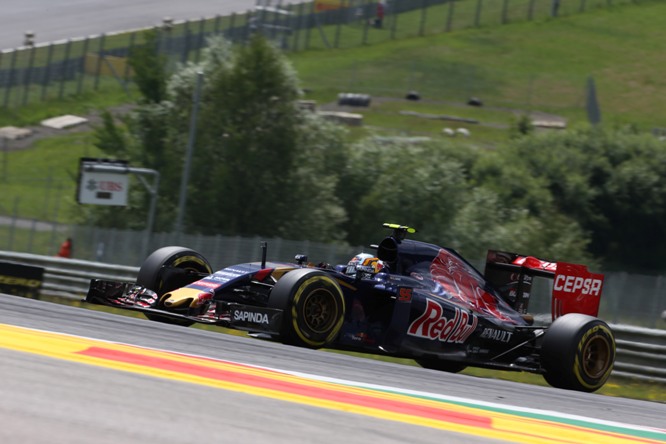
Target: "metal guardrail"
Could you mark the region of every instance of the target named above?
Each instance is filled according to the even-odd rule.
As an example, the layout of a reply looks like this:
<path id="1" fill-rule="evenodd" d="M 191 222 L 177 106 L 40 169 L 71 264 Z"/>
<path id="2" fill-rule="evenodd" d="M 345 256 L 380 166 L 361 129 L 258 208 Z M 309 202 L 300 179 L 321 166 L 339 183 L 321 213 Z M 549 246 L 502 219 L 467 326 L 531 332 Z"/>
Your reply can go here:
<path id="1" fill-rule="evenodd" d="M 609 326 L 614 331 L 616 338 L 617 355 L 613 373 L 614 376 L 666 383 L 666 330 L 658 330 L 632 326 L 614 324 Z"/>
<path id="2" fill-rule="evenodd" d="M 87 292 L 90 279 L 96 278 L 132 282 L 136 280 L 140 268 L 95 262 L 5 251 L 0 251 L 0 260 L 36 266 L 44 268 L 44 280 L 40 294 L 47 296 L 54 296 L 81 299 Z M 666 331 L 625 325 L 611 324 L 610 326 L 616 335 L 617 355 L 613 376 L 661 383 L 666 384 Z"/>
<path id="3" fill-rule="evenodd" d="M 115 280 L 131 282 L 135 281 L 140 268 L 134 267 L 108 264 L 104 263 L 37 255 L 33 254 L 4 251 L 0 251 L 0 261 L 7 261 L 40 267 L 44 269 L 44 279 L 40 293 L 45 296 L 56 296 L 70 298 L 80 298 L 86 294 L 92 278 Z"/>

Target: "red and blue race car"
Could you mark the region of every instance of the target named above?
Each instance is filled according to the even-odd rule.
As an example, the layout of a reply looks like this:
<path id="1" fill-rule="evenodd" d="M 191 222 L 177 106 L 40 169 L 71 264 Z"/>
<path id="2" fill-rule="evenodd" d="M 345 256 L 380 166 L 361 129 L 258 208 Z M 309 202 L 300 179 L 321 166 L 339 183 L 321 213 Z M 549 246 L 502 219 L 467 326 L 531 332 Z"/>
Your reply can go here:
<path id="1" fill-rule="evenodd" d="M 256 336 L 279 340 L 285 343 L 312 348 L 324 347 L 414 359 L 423 367 L 452 372 L 471 366 L 542 374 L 548 383 L 556 387 L 591 392 L 600 388 L 610 375 L 615 357 L 615 339 L 609 326 L 597 317 L 603 284 L 603 275 L 592 273 L 583 265 L 545 261 L 534 257 L 489 250 L 484 275 L 452 249 L 408 239 L 415 229 L 397 224 L 383 224 L 392 232 L 373 248 L 373 254 L 359 254 L 348 263 L 335 266 L 310 264 L 305 255 L 297 255 L 294 263 L 270 262 L 266 260 L 267 246 L 262 242 L 262 261 L 234 265 L 215 271 L 202 255 L 188 248 L 171 246 L 158 249 L 145 260 L 134 283 L 93 279 L 85 301 L 139 311 L 152 320 L 186 326 L 199 322 L 247 331 Z M 552 323 L 539 326 L 528 312 L 533 281 L 538 276 L 552 281 Z"/>

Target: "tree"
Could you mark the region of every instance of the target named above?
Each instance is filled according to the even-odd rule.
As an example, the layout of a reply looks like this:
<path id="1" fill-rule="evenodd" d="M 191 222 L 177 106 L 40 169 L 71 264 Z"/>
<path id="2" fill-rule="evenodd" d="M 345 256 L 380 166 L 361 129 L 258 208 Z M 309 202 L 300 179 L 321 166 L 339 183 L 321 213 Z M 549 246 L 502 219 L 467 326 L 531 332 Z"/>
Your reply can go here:
<path id="1" fill-rule="evenodd" d="M 135 81 L 142 95 L 143 100 L 148 103 L 158 103 L 163 100 L 165 93 L 167 77 L 166 68 L 166 57 L 159 52 L 159 42 L 157 30 L 150 30 L 143 34 L 145 40 L 143 44 L 135 46 L 132 50 L 129 57 L 129 64 L 135 73 Z"/>
<path id="2" fill-rule="evenodd" d="M 370 138 L 355 144 L 346 170 L 341 181 L 344 185 L 340 193 L 350 217 L 345 225 L 351 244 L 362 244 L 376 237 L 377 230 L 384 221 L 409 225 L 419 228 L 421 239 L 442 242 L 449 239 L 448 230 L 453 216 L 463 204 L 469 191 L 466 163 L 471 155 L 471 150 L 463 155 L 446 144 L 411 144 L 398 141 L 386 143 Z"/>
<path id="3" fill-rule="evenodd" d="M 602 259 L 606 267 L 661 269 L 666 265 L 666 246 L 663 241 L 666 236 L 666 228 L 663 223 L 666 210 L 666 146 L 650 135 L 640 135 L 631 129 L 609 129 L 600 127 L 531 135 L 516 140 L 510 145 L 501 148 L 478 164 L 474 170 L 475 180 L 496 192 L 503 203 L 525 207 L 531 216 L 548 223 L 553 214 L 558 214 L 577 224 L 581 233 L 589 236 L 589 253 Z"/>
<path id="4" fill-rule="evenodd" d="M 200 63 L 181 66 L 166 85 L 164 97 L 158 102 L 146 100 L 133 112 L 126 125 L 131 141 L 123 149 L 130 160 L 142 166 L 157 169 L 161 175 L 157 230 L 169 230 L 173 222 L 188 135 L 193 92 L 199 72 L 203 73 L 204 80 L 188 194 L 185 226 L 188 231 L 242 235 L 280 236 L 295 239 L 314 238 L 326 240 L 343 238 L 340 226 L 346 215 L 335 196 L 338 170 L 346 148 L 341 130 L 299 109 L 297 101 L 300 95 L 298 78 L 285 57 L 258 34 L 244 47 L 232 47 L 222 38 L 211 39 Z M 107 127 L 103 140 L 119 140 Z"/>
<path id="5" fill-rule="evenodd" d="M 485 187 L 476 187 L 465 204 L 453 218 L 450 231 L 452 239 L 451 246 L 470 258 L 484 258 L 487 250 L 492 249 L 536 256 L 548 260 L 558 260 L 575 262 L 595 266 L 597 262 L 587 249 L 589 241 L 587 236 L 576 222 L 560 214 L 549 212 L 547 216 L 537 217 L 524 208 L 508 205 L 493 191 Z"/>
<path id="6" fill-rule="evenodd" d="M 191 198 L 188 213 L 190 225 L 203 232 L 223 232 L 244 235 L 267 235 L 301 239 L 311 236 L 321 239 L 340 232 L 339 225 L 344 216 L 344 211 L 335 198 L 336 172 L 330 165 L 346 149 L 341 132 L 331 125 L 324 124 L 320 118 L 299 109 L 297 101 L 300 96 L 299 80 L 284 55 L 261 36 L 255 35 L 245 47 L 235 48 L 232 63 L 207 75 L 198 134 L 194 170 L 204 172 L 193 177 L 192 188 L 198 190 Z"/>

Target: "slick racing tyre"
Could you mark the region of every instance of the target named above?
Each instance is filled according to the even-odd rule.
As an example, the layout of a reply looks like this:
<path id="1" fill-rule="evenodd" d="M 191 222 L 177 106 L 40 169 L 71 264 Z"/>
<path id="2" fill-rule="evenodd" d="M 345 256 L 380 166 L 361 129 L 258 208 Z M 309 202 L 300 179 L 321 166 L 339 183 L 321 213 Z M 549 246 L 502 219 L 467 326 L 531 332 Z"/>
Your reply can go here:
<path id="1" fill-rule="evenodd" d="M 334 340 L 340 331 L 344 320 L 345 306 L 343 294 L 338 283 L 326 273 L 311 269 L 298 269 L 288 273 L 278 281 L 272 290 L 269 299 L 269 305 L 273 308 L 283 309 L 283 316 L 281 330 L 281 340 L 286 343 L 311 348 L 320 348 Z"/>
<path id="2" fill-rule="evenodd" d="M 541 348 L 541 360 L 542 366 L 545 371 L 544 378 L 550 385 L 560 388 L 588 392 L 594 392 L 604 385 L 611 373 L 616 354 L 614 335 L 606 323 L 594 317 L 581 314 L 567 314 L 555 320 L 546 332 Z"/>
<path id="3" fill-rule="evenodd" d="M 189 284 L 199 279 L 199 274 L 212 274 L 212 268 L 206 259 L 200 254 L 187 248 L 175 246 L 170 246 L 158 249 L 145 259 L 140 268 L 137 279 L 137 284 L 156 292 L 160 296 L 171 291 Z M 151 320 L 176 325 L 189 326 L 195 322 L 187 320 L 174 319 L 149 313 L 144 313 L 147 318 Z"/>
<path id="4" fill-rule="evenodd" d="M 468 366 L 463 363 L 436 359 L 419 358 L 415 360 L 421 367 L 434 370 L 442 371 L 450 373 L 457 373 L 463 370 Z"/>

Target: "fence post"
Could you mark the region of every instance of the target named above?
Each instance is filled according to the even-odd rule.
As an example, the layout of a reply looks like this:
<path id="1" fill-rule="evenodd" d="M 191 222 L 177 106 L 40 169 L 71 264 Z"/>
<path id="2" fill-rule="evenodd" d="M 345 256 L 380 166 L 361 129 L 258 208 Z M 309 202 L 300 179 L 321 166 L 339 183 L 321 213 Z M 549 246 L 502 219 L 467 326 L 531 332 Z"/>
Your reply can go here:
<path id="1" fill-rule="evenodd" d="M 228 37 L 231 42 L 236 43 L 237 35 L 236 37 L 237 32 L 235 29 L 236 13 L 232 13 L 229 23 L 229 27 L 227 28 L 228 32 Z"/>
<path id="2" fill-rule="evenodd" d="M 474 26 L 477 27 L 481 26 L 480 25 L 480 20 L 482 5 L 482 1 L 484 0 L 478 0 L 477 2 L 477 6 L 475 16 L 475 22 Z"/>
<path id="3" fill-rule="evenodd" d="M 12 251 L 16 227 L 18 216 L 18 209 L 20 200 L 20 196 L 16 196 L 14 202 L 14 207 L 13 212 L 12 223 L 10 224 L 9 235 L 7 250 Z"/>
<path id="4" fill-rule="evenodd" d="M 558 17 L 559 13 L 560 0 L 552 0 L 552 3 L 551 8 L 552 8 L 551 12 L 551 16 L 554 17 Z M 583 1 L 585 0 L 581 0 Z"/>
<path id="5" fill-rule="evenodd" d="M 619 272 L 620 285 L 616 285 L 615 288 L 620 290 L 615 292 L 615 296 L 613 310 L 613 323 L 620 323 L 621 321 L 619 317 L 619 314 L 621 306 L 621 302 L 622 298 L 618 295 L 624 294 L 627 278 L 628 276 L 626 272 Z"/>
<path id="6" fill-rule="evenodd" d="M 396 10 L 396 6 L 395 4 L 391 4 L 391 9 L 390 7 L 389 13 L 392 17 L 391 29 L 390 38 L 395 41 L 397 29 L 399 13 Z"/>
<path id="7" fill-rule="evenodd" d="M 77 88 L 77 94 L 81 94 L 83 88 L 83 84 L 86 73 L 86 59 L 89 42 L 90 38 L 87 36 L 83 43 L 82 51 L 81 56 L 82 64 L 79 78 Z"/>
<path id="8" fill-rule="evenodd" d="M 27 247 L 26 249 L 28 253 L 32 253 L 33 251 L 33 245 L 34 235 L 36 230 L 37 220 L 33 219 L 31 224 L 31 228 L 29 234 L 28 242 Z"/>
<path id="9" fill-rule="evenodd" d="M 3 178 L 3 182 L 7 182 L 8 180 L 8 139 L 4 136 L 2 137 L 3 143 Z"/>
<path id="10" fill-rule="evenodd" d="M 203 41 L 205 33 L 205 19 L 202 17 L 200 21 L 198 37 L 197 38 L 195 57 L 195 63 L 199 63 L 201 49 L 204 45 L 203 46 Z"/>
<path id="11" fill-rule="evenodd" d="M 448 16 L 447 19 L 446 32 L 451 32 L 454 10 L 455 1 L 450 1 L 449 4 Z"/>
<path id="12" fill-rule="evenodd" d="M 299 41 L 299 35 L 303 20 L 303 3 L 299 3 L 298 8 L 296 24 L 292 48 L 293 51 L 296 52 L 298 51 Z"/>
<path id="13" fill-rule="evenodd" d="M 527 20 L 532 22 L 534 13 L 534 8 L 535 0 L 530 0 L 528 7 L 528 13 Z"/>
<path id="14" fill-rule="evenodd" d="M 53 52 L 54 45 L 52 42 L 49 46 L 44 74 L 44 76 L 42 80 L 42 84 L 41 101 L 45 101 L 49 82 L 50 82 L 50 69 Z"/>
<path id="15" fill-rule="evenodd" d="M 305 32 L 306 30 L 304 49 L 307 50 L 310 48 L 310 37 L 313 18 L 314 4 L 314 2 L 312 2 L 308 16 L 306 20 L 306 27 Z"/>
<path id="16" fill-rule="evenodd" d="M 277 30 L 280 22 L 280 13 L 277 11 L 281 11 L 282 7 L 282 0 L 278 0 L 278 5 L 276 5 L 276 11 L 273 12 L 273 20 L 271 32 L 271 40 L 275 40 L 278 34 Z"/>
<path id="17" fill-rule="evenodd" d="M 29 61 L 28 67 L 26 75 L 24 93 L 22 104 L 25 106 L 28 102 L 30 88 L 31 84 L 32 76 L 32 71 L 34 66 L 34 62 L 36 49 L 33 45 L 30 50 Z"/>
<path id="18" fill-rule="evenodd" d="M 215 35 L 219 34 L 220 30 L 221 17 L 218 13 L 215 17 L 214 28 L 214 33 Z"/>
<path id="19" fill-rule="evenodd" d="M 190 46 L 190 36 L 191 34 L 189 26 L 190 22 L 188 19 L 185 23 L 184 34 L 184 40 L 183 49 L 181 55 L 181 63 L 185 64 L 187 62 Z"/>
<path id="20" fill-rule="evenodd" d="M 97 64 L 96 69 L 94 85 L 94 90 L 97 91 L 99 86 L 99 81 L 101 72 L 102 62 L 104 55 L 105 34 L 101 34 L 100 39 L 99 47 Z"/>
<path id="21" fill-rule="evenodd" d="M 653 317 L 650 323 L 650 328 L 656 328 L 660 318 L 661 313 L 664 308 L 659 306 L 660 302 L 660 297 L 654 297 L 653 304 L 651 311 Z M 656 280 L 656 288 L 653 294 L 656 295 L 663 295 L 663 275 L 659 275 Z"/>
<path id="22" fill-rule="evenodd" d="M 125 83 L 129 83 L 130 73 L 130 61 L 135 44 L 136 38 L 136 32 L 132 32 L 130 36 L 129 44 L 127 52 L 125 67 L 124 71 L 123 76 Z M 160 40 L 158 35 L 157 44 L 159 45 Z M 159 49 L 157 50 L 158 54 L 159 54 Z"/>
<path id="23" fill-rule="evenodd" d="M 341 25 L 344 20 L 344 15 L 346 11 L 346 8 L 344 8 L 344 0 L 340 0 L 339 5 L 336 16 L 337 21 L 337 25 L 334 40 L 334 48 L 339 48 L 339 42 L 341 29 Z"/>
<path id="24" fill-rule="evenodd" d="M 428 0 L 422 0 L 421 5 L 421 17 L 419 27 L 419 31 L 418 35 L 423 36 L 425 32 L 425 28 L 427 17 L 427 12 L 429 3 Z"/>
<path id="25" fill-rule="evenodd" d="M 3 56 L 5 53 L 5 52 L 0 50 L 0 69 L 2 66 L 2 62 Z M 4 76 L 0 76 L 0 88 L 2 85 L 3 87 L 5 83 L 4 80 Z"/>
<path id="26" fill-rule="evenodd" d="M 366 45 L 367 43 L 368 33 L 370 24 L 369 13 L 370 0 L 366 0 L 363 11 L 364 11 L 363 18 L 363 26 L 362 41 L 362 45 Z"/>
<path id="27" fill-rule="evenodd" d="M 502 13 L 501 23 L 504 24 L 506 24 L 508 20 L 507 16 L 508 14 L 508 4 L 509 0 L 504 0 L 503 4 Z"/>
<path id="28" fill-rule="evenodd" d="M 252 33 L 252 26 L 254 26 L 252 11 L 248 10 L 245 14 L 245 25 L 243 29 L 243 36 L 241 40 L 241 46 L 245 46 L 250 37 Z"/>
<path id="29" fill-rule="evenodd" d="M 16 63 L 17 55 L 18 50 L 14 49 L 12 53 L 10 64 L 10 67 L 8 79 L 8 84 L 5 93 L 3 107 L 6 108 L 8 107 L 9 99 L 13 85 L 14 72 Z"/>
<path id="30" fill-rule="evenodd" d="M 71 40 L 68 39 L 67 43 L 66 43 L 64 59 L 63 64 L 61 68 L 61 79 L 59 91 L 59 96 L 58 94 L 59 99 L 62 99 L 64 92 L 65 82 L 67 79 L 68 72 L 67 71 L 68 67 L 71 48 Z"/>

